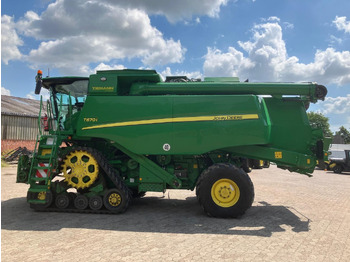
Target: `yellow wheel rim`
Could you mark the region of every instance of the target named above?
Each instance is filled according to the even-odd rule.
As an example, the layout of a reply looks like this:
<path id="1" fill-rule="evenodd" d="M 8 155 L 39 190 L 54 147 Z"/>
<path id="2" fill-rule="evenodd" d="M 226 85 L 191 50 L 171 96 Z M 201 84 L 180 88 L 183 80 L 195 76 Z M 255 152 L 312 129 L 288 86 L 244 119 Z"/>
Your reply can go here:
<path id="1" fill-rule="evenodd" d="M 99 169 L 98 164 L 94 157 L 89 152 L 85 151 L 72 151 L 66 158 L 63 163 L 62 168 L 63 175 L 67 183 L 71 186 L 77 189 L 81 189 L 89 187 L 94 183 L 98 176 Z"/>
<path id="2" fill-rule="evenodd" d="M 39 192 L 37 196 L 38 199 L 41 200 L 45 200 L 46 198 L 46 192 Z"/>
<path id="3" fill-rule="evenodd" d="M 220 179 L 214 183 L 211 189 L 211 196 L 213 200 L 218 206 L 223 207 L 229 207 L 233 206 L 238 202 L 240 195 L 240 191 L 238 185 L 233 181 L 229 179 Z"/>
<path id="4" fill-rule="evenodd" d="M 108 199 L 108 201 L 110 205 L 115 207 L 120 205 L 121 201 L 122 201 L 121 196 L 117 193 L 114 193 L 110 194 L 110 195 Z"/>

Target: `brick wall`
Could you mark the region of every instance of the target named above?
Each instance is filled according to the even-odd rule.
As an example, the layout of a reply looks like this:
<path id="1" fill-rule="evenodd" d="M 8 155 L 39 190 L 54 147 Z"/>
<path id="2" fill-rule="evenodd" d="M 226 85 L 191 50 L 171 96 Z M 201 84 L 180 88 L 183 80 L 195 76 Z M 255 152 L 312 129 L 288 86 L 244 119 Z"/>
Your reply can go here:
<path id="1" fill-rule="evenodd" d="M 29 150 L 34 150 L 35 144 L 35 140 L 1 140 L 1 152 L 2 154 L 7 152 L 10 150 L 16 149 L 18 147 L 25 147 Z"/>

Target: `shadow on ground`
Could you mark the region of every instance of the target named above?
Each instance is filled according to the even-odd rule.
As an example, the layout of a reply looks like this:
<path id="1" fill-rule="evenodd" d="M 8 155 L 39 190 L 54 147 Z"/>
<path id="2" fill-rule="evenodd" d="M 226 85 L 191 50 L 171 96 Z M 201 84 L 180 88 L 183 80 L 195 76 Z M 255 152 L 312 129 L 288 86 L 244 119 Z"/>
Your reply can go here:
<path id="1" fill-rule="evenodd" d="M 192 234 L 212 234 L 245 235 L 269 237 L 276 232 L 283 232 L 287 230 L 291 230 L 295 232 L 308 232 L 310 220 L 305 217 L 294 209 L 283 206 L 274 206 L 267 203 L 261 202 L 249 209 L 244 216 L 238 219 L 220 219 L 207 217 L 198 204 L 195 197 L 190 197 L 185 200 L 167 199 L 156 197 L 146 197 L 144 198 L 135 200 L 126 213 L 118 215 L 100 214 L 87 214 L 71 213 L 49 212 L 37 212 L 29 208 L 25 198 L 17 198 L 3 201 L 1 207 L 2 214 L 1 223 L 3 230 L 46 231 L 56 231 L 66 228 L 80 228 L 104 230 L 139 232 L 171 233 Z"/>

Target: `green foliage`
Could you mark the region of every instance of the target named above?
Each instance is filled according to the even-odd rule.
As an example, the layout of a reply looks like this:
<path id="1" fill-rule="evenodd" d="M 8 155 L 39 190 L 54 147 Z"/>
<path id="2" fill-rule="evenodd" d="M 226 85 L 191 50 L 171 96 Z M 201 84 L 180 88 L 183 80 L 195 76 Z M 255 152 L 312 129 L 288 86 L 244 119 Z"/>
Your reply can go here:
<path id="1" fill-rule="evenodd" d="M 336 135 L 340 135 L 343 139 L 345 144 L 350 144 L 350 131 L 348 130 L 343 126 L 342 126 L 338 129 L 340 130 L 335 133 Z"/>
<path id="2" fill-rule="evenodd" d="M 307 113 L 309 120 L 310 124 L 313 125 L 320 127 L 323 131 L 325 137 L 332 137 L 333 135 L 330 129 L 329 120 L 329 118 L 324 116 L 322 113 L 310 112 Z"/>
<path id="3" fill-rule="evenodd" d="M 1 167 L 8 167 L 9 165 L 2 157 L 1 160 Z"/>

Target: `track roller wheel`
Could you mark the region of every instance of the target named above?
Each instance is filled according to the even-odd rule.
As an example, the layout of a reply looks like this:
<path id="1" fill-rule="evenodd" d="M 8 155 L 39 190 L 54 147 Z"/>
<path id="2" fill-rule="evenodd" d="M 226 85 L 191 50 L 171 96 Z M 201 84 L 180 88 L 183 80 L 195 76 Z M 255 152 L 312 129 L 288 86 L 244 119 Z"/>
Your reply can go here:
<path id="1" fill-rule="evenodd" d="M 43 204 L 30 204 L 30 206 L 31 208 L 41 210 L 50 207 L 53 202 L 54 197 L 51 191 L 47 191 L 49 192 L 42 192 L 36 193 L 28 192 L 27 195 L 27 199 L 34 199 L 45 200 L 47 201 Z"/>
<path id="2" fill-rule="evenodd" d="M 88 207 L 89 203 L 89 202 L 88 198 L 84 195 L 79 195 L 75 198 L 74 203 L 74 205 L 77 209 L 82 210 L 86 209 Z"/>
<path id="3" fill-rule="evenodd" d="M 127 208 L 129 203 L 128 201 L 128 197 L 127 196 L 128 192 L 124 192 L 118 189 L 114 188 L 115 189 L 111 189 L 106 192 L 103 199 L 104 205 L 106 208 L 114 213 L 120 213 L 124 212 Z"/>
<path id="4" fill-rule="evenodd" d="M 219 163 L 221 164 L 215 164 L 203 172 L 200 177 L 197 184 L 197 193 L 199 202 L 203 209 L 209 216 L 226 218 L 227 217 L 235 218 L 243 215 L 248 208 L 252 205 L 254 198 L 254 187 L 248 175 L 241 169 L 229 164 Z"/>
<path id="5" fill-rule="evenodd" d="M 97 196 L 92 196 L 89 200 L 89 205 L 90 209 L 95 210 L 100 210 L 103 206 L 103 200 L 101 196 L 95 195 Z"/>
<path id="6" fill-rule="evenodd" d="M 57 208 L 61 209 L 65 209 L 69 206 L 70 202 L 70 198 L 69 198 L 68 194 L 64 193 L 57 195 L 55 200 L 55 204 Z"/>

